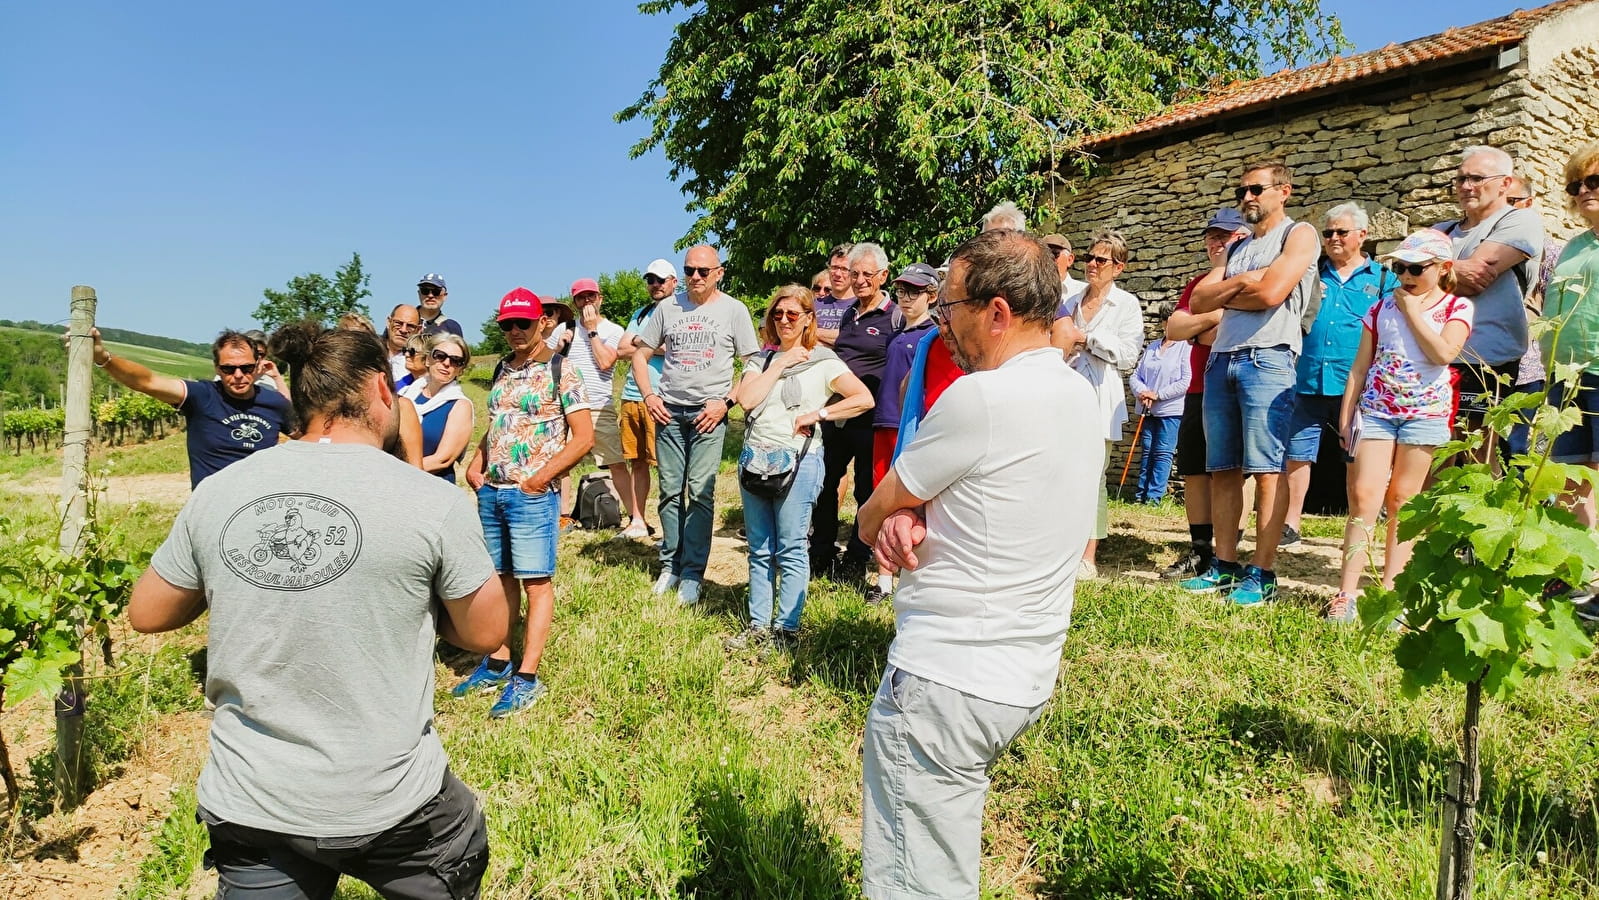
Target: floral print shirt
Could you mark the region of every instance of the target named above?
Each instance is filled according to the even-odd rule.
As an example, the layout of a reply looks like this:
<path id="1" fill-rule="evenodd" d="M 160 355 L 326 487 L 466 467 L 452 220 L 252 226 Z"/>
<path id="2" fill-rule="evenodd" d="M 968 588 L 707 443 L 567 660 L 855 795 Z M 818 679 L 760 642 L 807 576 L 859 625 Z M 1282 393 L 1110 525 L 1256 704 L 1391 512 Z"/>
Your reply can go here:
<path id="1" fill-rule="evenodd" d="M 1375 353 L 1359 403 L 1361 414 L 1390 419 L 1449 418 L 1452 407 L 1453 392 L 1448 365 L 1436 365 L 1425 356 L 1403 314 L 1397 307 L 1395 297 L 1391 295 L 1378 301 L 1366 315 L 1363 326 L 1374 334 Z M 1427 310 L 1426 323 L 1436 333 L 1440 333 L 1449 321 L 1462 321 L 1470 328 L 1473 322 L 1473 304 L 1468 300 L 1446 293 Z"/>
<path id="2" fill-rule="evenodd" d="M 588 400 L 581 375 L 570 361 L 563 361 L 558 397 L 550 364 L 531 361 L 520 368 L 503 364 L 488 395 L 488 413 L 486 482 L 498 486 L 514 486 L 535 473 L 564 448 L 568 438 L 566 411 L 588 413 Z M 552 480 L 550 489 L 558 488 L 559 480 Z"/>

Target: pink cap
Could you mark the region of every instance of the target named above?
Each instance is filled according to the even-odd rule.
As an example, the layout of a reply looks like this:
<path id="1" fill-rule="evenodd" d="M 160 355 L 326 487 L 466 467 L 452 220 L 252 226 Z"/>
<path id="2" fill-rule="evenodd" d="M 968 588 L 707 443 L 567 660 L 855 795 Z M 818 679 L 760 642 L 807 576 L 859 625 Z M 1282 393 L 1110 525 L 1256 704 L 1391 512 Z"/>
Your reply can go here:
<path id="1" fill-rule="evenodd" d="M 541 318 L 543 311 L 543 303 L 537 295 L 524 287 L 519 286 L 506 294 L 500 302 L 497 321 L 520 318 L 535 320 Z"/>
<path id="2" fill-rule="evenodd" d="M 574 297 L 586 292 L 600 293 L 600 287 L 594 279 L 590 278 L 582 278 L 573 282 L 570 288 L 569 295 Z"/>

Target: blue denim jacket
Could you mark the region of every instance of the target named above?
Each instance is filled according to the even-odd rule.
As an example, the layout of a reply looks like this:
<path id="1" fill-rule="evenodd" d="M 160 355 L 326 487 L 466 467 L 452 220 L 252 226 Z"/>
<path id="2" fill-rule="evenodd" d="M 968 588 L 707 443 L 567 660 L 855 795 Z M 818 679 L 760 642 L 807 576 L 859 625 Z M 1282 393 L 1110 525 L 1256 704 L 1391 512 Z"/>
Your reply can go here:
<path id="1" fill-rule="evenodd" d="M 1329 260 L 1322 258 L 1319 269 L 1324 294 L 1317 315 L 1303 342 L 1303 349 L 1298 361 L 1296 393 L 1307 395 L 1341 395 L 1360 344 L 1363 318 L 1377 300 L 1391 293 L 1398 284 L 1398 279 L 1370 257 L 1355 270 L 1347 281 L 1342 281 Z"/>

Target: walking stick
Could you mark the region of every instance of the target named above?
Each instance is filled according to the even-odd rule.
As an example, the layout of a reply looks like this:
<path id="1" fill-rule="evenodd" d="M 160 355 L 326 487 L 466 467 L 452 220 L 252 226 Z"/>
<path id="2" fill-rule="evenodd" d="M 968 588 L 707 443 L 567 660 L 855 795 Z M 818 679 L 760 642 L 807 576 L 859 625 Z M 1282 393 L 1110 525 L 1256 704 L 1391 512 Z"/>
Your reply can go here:
<path id="1" fill-rule="evenodd" d="M 1148 413 L 1148 405 L 1141 404 L 1145 409 L 1140 414 L 1126 459 L 1119 483 L 1117 498 L 1119 502 L 1123 500 L 1125 482 L 1129 471 L 1134 449 L 1137 447 L 1142 428 Z"/>

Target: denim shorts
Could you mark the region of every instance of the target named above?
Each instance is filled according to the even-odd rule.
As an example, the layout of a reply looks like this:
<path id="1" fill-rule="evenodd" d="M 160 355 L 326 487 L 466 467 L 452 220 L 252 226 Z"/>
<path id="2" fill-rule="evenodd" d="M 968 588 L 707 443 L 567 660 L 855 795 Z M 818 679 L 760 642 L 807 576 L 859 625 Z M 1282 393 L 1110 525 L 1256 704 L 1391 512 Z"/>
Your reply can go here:
<path id="1" fill-rule="evenodd" d="M 478 510 L 486 545 L 497 572 L 523 579 L 552 577 L 555 571 L 560 515 L 560 492 L 552 490 L 539 494 L 528 494 L 516 486 L 497 486 L 486 484 L 477 490 Z"/>
<path id="2" fill-rule="evenodd" d="M 1206 367 L 1203 407 L 1207 449 L 1206 470 L 1212 473 L 1242 468 L 1244 474 L 1274 474 L 1283 471 L 1295 400 L 1297 354 L 1285 345 L 1271 347 L 1212 352 Z"/>
<path id="3" fill-rule="evenodd" d="M 1408 419 L 1395 419 L 1362 413 L 1361 440 L 1377 440 L 1392 441 L 1399 444 L 1417 446 L 1439 446 L 1449 440 L 1449 424 L 1446 419 L 1439 417 Z"/>
<path id="4" fill-rule="evenodd" d="M 1298 394 L 1292 418 L 1287 457 L 1290 462 L 1315 462 L 1319 459 L 1323 430 L 1329 431 L 1336 436 L 1339 432 L 1339 422 L 1342 400 L 1342 395 L 1322 395 Z"/>
<path id="5" fill-rule="evenodd" d="M 1556 437 L 1551 450 L 1551 458 L 1556 462 L 1572 464 L 1583 464 L 1599 462 L 1599 376 L 1585 371 L 1580 377 L 1574 405 L 1582 412 L 1581 423 L 1576 427 Z M 1548 404 L 1558 407 L 1564 404 L 1565 384 L 1556 384 L 1550 391 Z"/>

